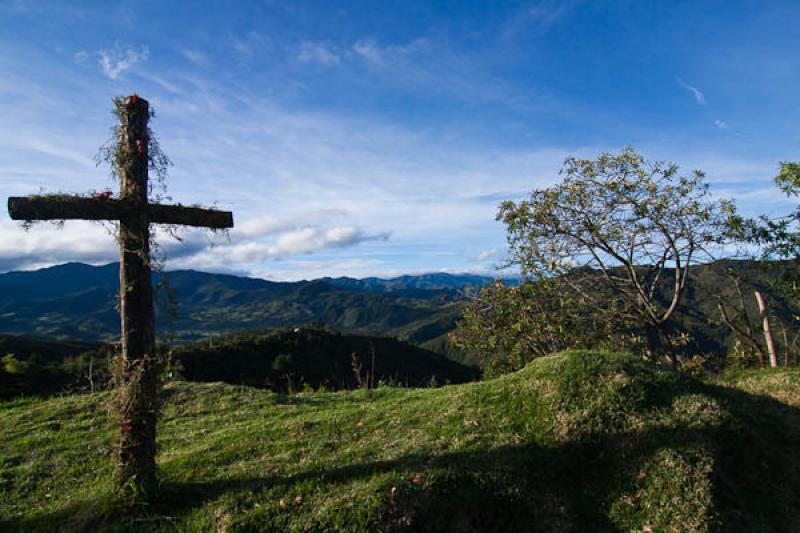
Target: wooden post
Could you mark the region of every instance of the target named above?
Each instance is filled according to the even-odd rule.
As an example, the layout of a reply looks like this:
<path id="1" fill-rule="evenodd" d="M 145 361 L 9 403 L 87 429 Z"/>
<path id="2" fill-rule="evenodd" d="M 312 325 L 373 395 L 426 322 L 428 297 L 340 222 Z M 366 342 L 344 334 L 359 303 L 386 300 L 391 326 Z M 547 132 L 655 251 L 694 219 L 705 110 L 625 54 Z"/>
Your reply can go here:
<path id="1" fill-rule="evenodd" d="M 762 324 L 765 340 L 767 347 L 767 351 L 771 367 L 777 367 L 778 365 L 777 357 L 770 326 L 768 312 L 763 297 L 759 291 L 755 289 L 754 293 L 759 307 L 759 311 L 762 319 Z"/>
<path id="2" fill-rule="evenodd" d="M 121 423 L 117 473 L 118 481 L 122 487 L 132 485 L 148 491 L 156 487 L 156 426 L 158 415 L 158 368 L 155 350 L 154 313 L 150 261 L 150 222 L 147 211 L 148 175 L 148 160 L 147 156 L 149 107 L 145 99 L 130 97 L 120 115 L 121 127 L 121 148 L 127 156 L 120 159 L 127 162 L 118 170 L 120 178 L 120 199 L 138 208 L 132 210 L 121 217 L 119 240 L 121 257 L 120 278 L 121 350 L 121 388 L 118 392 L 119 412 Z"/>

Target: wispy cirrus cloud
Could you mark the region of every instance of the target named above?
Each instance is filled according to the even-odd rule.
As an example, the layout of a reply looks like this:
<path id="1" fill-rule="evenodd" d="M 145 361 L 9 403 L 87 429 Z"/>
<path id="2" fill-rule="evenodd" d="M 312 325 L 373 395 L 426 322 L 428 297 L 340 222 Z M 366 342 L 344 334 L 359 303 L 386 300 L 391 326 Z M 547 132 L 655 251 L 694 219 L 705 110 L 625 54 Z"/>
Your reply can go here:
<path id="1" fill-rule="evenodd" d="M 387 44 L 373 38 L 365 38 L 354 41 L 348 55 L 355 59 L 354 64 L 362 66 L 376 84 L 394 90 L 400 90 L 427 98 L 452 98 L 471 106 L 496 105 L 517 111 L 535 108 L 546 109 L 550 112 L 557 113 L 558 106 L 551 96 L 544 98 L 535 91 L 521 92 L 504 78 L 498 75 L 484 63 L 476 60 L 474 56 L 449 47 L 445 36 L 416 37 L 401 43 Z M 546 99 L 548 103 L 546 107 L 541 103 Z"/>
<path id="2" fill-rule="evenodd" d="M 475 261 L 481 263 L 497 257 L 498 253 L 498 249 L 489 249 L 481 251 L 475 258 Z"/>
<path id="3" fill-rule="evenodd" d="M 699 89 L 689 84 L 679 77 L 677 80 L 679 86 L 689 91 L 693 96 L 697 104 L 701 105 L 705 105 L 706 101 L 704 93 Z"/>
<path id="4" fill-rule="evenodd" d="M 206 67 L 211 64 L 211 60 L 209 56 L 205 53 L 198 50 L 193 49 L 189 48 L 180 48 L 179 50 L 182 56 L 192 64 L 198 67 Z"/>
<path id="5" fill-rule="evenodd" d="M 500 33 L 502 38 L 507 41 L 526 34 L 541 35 L 563 20 L 571 13 L 578 2 L 574 0 L 540 0 L 531 5 L 525 4 L 514 10 L 506 20 Z"/>
<path id="6" fill-rule="evenodd" d="M 256 31 L 251 31 L 245 34 L 232 36 L 230 46 L 240 63 L 248 63 L 256 57 L 256 54 L 264 50 L 270 42 L 267 36 Z"/>
<path id="7" fill-rule="evenodd" d="M 383 63 L 384 50 L 380 48 L 374 40 L 367 39 L 365 40 L 360 40 L 354 43 L 352 47 L 353 50 L 357 55 L 366 60 L 373 63 Z"/>
<path id="8" fill-rule="evenodd" d="M 324 43 L 319 42 L 303 41 L 300 45 L 300 49 L 297 57 L 298 61 L 305 63 L 315 63 L 326 66 L 336 66 L 341 64 L 342 60 L 339 54 L 330 46 Z"/>
<path id="9" fill-rule="evenodd" d="M 118 79 L 123 73 L 131 68 L 138 63 L 146 61 L 149 56 L 149 47 L 145 45 L 137 48 L 133 47 L 124 48 L 117 45 L 111 49 L 97 51 L 98 63 L 104 75 L 113 80 Z"/>
<path id="10" fill-rule="evenodd" d="M 424 38 L 416 38 L 405 44 L 381 46 L 373 39 L 362 39 L 355 42 L 352 46 L 352 50 L 358 57 L 371 63 L 382 64 L 386 61 L 399 59 L 417 53 L 427 52 L 430 48 L 430 43 L 428 39 Z"/>
<path id="11" fill-rule="evenodd" d="M 572 11 L 575 1 L 555 0 L 540 0 L 540 1 L 524 10 L 524 15 L 537 24 L 547 26 L 551 25 L 559 21 Z"/>

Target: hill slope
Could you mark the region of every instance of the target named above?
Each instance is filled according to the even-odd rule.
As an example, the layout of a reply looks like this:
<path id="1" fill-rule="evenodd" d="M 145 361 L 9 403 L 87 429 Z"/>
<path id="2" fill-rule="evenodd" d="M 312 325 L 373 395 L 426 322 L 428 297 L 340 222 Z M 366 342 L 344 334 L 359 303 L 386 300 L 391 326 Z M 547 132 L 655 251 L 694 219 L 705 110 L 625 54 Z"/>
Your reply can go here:
<path id="1" fill-rule="evenodd" d="M 373 384 L 392 383 L 413 386 L 426 386 L 432 383 L 461 383 L 479 378 L 479 369 L 460 364 L 441 355 L 393 338 L 344 334 L 325 328 L 302 327 L 242 331 L 179 347 L 170 351 L 171 372 L 193 381 L 217 381 L 268 388 L 280 392 L 302 389 L 307 385 L 335 390 L 355 388 L 368 382 L 374 371 Z M 43 395 L 106 388 L 115 351 L 114 346 L 73 341 L 48 341 L 21 336 L 0 333 L 0 400 L 27 395 Z M 354 367 L 354 353 L 362 382 L 358 384 Z"/>
<path id="2" fill-rule="evenodd" d="M 440 383 L 460 383 L 477 379 L 479 375 L 478 369 L 462 365 L 441 355 L 392 338 L 342 334 L 324 328 L 303 328 L 241 332 L 181 347 L 172 351 L 171 359 L 181 376 L 192 381 L 217 381 L 270 388 L 277 391 L 298 390 L 307 384 L 316 389 L 324 385 L 328 390 L 351 389 L 360 386 L 357 379 L 367 382 L 374 371 L 374 383 L 391 382 L 413 386 L 424 386 L 433 381 Z M 359 366 L 359 378 L 355 377 L 353 357 Z"/>
<path id="3" fill-rule="evenodd" d="M 108 450 L 113 431 L 103 412 L 106 394 L 0 403 L 0 530 L 83 529 L 300 531 L 313 530 L 591 531 L 604 530 L 704 531 L 709 529 L 787 531 L 800 522 L 800 465 L 796 451 L 800 441 L 800 375 L 795 371 L 765 371 L 740 374 L 729 383 L 705 384 L 648 365 L 627 355 L 570 352 L 535 361 L 519 372 L 490 381 L 432 389 L 393 389 L 284 396 L 261 390 L 218 384 L 173 383 L 166 390 L 167 401 L 159 439 L 162 494 L 152 505 L 124 511 L 111 495 Z"/>

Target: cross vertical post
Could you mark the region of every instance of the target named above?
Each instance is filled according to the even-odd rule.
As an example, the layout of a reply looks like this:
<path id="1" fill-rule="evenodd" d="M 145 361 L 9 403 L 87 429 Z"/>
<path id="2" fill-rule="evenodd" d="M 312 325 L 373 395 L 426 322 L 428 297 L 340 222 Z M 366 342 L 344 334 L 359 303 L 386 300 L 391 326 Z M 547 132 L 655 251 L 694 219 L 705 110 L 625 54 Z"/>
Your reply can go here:
<path id="1" fill-rule="evenodd" d="M 120 373 L 121 387 L 118 398 L 121 427 L 117 473 L 120 483 L 134 482 L 146 490 L 154 487 L 156 476 L 156 425 L 158 416 L 158 368 L 155 350 L 154 315 L 150 260 L 150 218 L 148 214 L 148 132 L 149 106 L 146 100 L 136 97 L 129 97 L 120 115 L 120 149 L 125 154 L 118 168 L 120 183 L 120 200 L 135 207 L 120 217 L 119 238 L 121 260 L 120 275 L 121 350 Z"/>

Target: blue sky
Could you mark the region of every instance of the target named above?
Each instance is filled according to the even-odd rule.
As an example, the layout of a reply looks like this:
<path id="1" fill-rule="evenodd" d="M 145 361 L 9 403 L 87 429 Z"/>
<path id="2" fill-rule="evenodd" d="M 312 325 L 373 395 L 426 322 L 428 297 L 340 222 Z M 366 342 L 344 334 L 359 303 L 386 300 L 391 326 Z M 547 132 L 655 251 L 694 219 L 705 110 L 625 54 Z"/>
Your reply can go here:
<path id="1" fill-rule="evenodd" d="M 491 272 L 506 248 L 503 226 L 493 220 L 499 202 L 556 182 L 562 160 L 569 154 L 591 157 L 631 144 L 650 159 L 672 159 L 685 170 L 704 169 L 716 195 L 734 197 L 745 214 L 785 212 L 792 206 L 771 183 L 779 160 L 800 160 L 800 44 L 800 1 L 689 1 L 375 2 L 228 1 L 202 7 L 199 2 L 60 2 L 17 0 L 0 2 L 0 191 L 5 195 L 63 191 L 84 192 L 113 187 L 107 168 L 97 168 L 91 158 L 109 135 L 111 96 L 136 92 L 151 101 L 158 114 L 152 124 L 173 163 L 167 185 L 176 202 L 214 204 L 234 211 L 237 226 L 228 239 L 187 231 L 183 243 L 162 239 L 169 267 L 232 272 L 282 280 L 348 275 L 357 277 L 433 271 Z M 59 230 L 45 223 L 25 233 L 4 214 L 0 218 L 0 270 L 33 268 L 73 260 L 101 263 L 116 259 L 116 246 L 106 227 L 72 221 Z"/>

